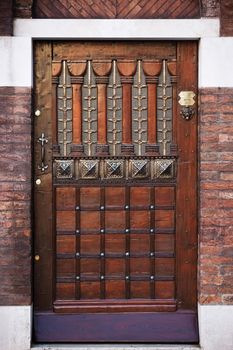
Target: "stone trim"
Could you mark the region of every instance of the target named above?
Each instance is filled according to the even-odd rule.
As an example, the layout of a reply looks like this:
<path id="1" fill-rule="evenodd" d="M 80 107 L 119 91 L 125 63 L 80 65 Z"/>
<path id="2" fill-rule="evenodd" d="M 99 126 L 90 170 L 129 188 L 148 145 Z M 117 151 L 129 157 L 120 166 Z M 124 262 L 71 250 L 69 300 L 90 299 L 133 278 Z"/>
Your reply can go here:
<path id="1" fill-rule="evenodd" d="M 233 72 L 232 68 L 233 54 L 233 38 L 204 38 L 200 40 L 199 51 L 199 88 L 222 87 L 233 87 Z"/>
<path id="2" fill-rule="evenodd" d="M 0 57 L 1 61 L 0 74 L 0 86 L 25 87 L 32 87 L 32 41 L 30 37 L 22 37 L 18 38 L 14 37 L 0 37 Z"/>
<path id="3" fill-rule="evenodd" d="M 94 39 L 140 39 L 153 39 L 157 40 L 162 39 L 168 39 L 173 40 L 186 39 L 193 40 L 206 37 L 219 37 L 219 19 L 203 19 L 144 19 L 127 20 L 111 19 L 15 19 L 14 24 L 14 36 L 19 37 L 27 37 L 45 39 Z"/>

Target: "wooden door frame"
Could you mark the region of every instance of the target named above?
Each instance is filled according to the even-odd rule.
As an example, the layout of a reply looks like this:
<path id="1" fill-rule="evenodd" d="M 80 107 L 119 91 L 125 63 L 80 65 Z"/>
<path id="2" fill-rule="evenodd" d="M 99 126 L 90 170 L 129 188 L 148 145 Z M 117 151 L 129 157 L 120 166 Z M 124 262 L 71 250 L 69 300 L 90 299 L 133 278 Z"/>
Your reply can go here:
<path id="1" fill-rule="evenodd" d="M 191 137 L 194 137 L 196 141 L 197 133 L 197 124 L 192 121 L 188 122 L 181 118 L 180 118 L 178 122 L 180 126 L 177 130 L 181 129 L 177 137 L 183 140 L 184 149 L 178 151 L 182 160 L 182 169 L 178 171 L 178 174 L 187 172 L 187 160 L 188 154 L 186 150 L 186 145 L 188 149 Z M 187 241 L 187 235 L 190 225 L 190 224 L 187 220 L 186 224 L 186 228 L 182 234 L 177 241 L 177 246 L 183 251 L 186 256 L 185 258 L 187 262 L 183 268 L 183 272 L 187 274 L 187 267 L 190 263 L 194 269 L 197 270 L 197 245 L 196 248 L 196 260 L 190 259 L 190 242 Z M 195 219 L 195 225 L 190 229 L 196 232 L 196 238 L 197 236 L 197 203 L 198 202 L 194 203 L 190 200 L 194 193 L 189 193 L 189 199 L 186 198 L 182 192 L 182 189 L 178 189 L 183 200 L 179 207 L 177 207 L 177 220 L 182 215 L 183 209 L 187 207 L 187 202 L 191 203 L 191 210 L 196 213 Z M 51 118 L 50 117 L 49 113 L 51 105 L 45 102 L 44 106 L 43 103 L 44 96 L 43 94 L 40 101 L 35 100 L 35 109 L 40 108 L 43 104 L 43 110 L 43 114 L 44 118 L 36 119 L 37 126 L 40 122 L 41 126 L 34 129 L 39 129 L 44 128 L 44 119 L 47 124 L 47 118 Z M 188 292 L 191 286 L 186 284 L 185 279 L 183 282 L 185 293 L 183 289 L 177 291 L 177 295 L 178 303 L 181 303 L 186 297 L 186 301 L 183 307 L 193 307 L 195 303 L 197 306 L 197 295 L 195 298 L 195 300 L 188 301 L 187 298 Z M 49 201 L 52 197 L 52 193 L 49 189 L 52 180 L 51 176 L 47 176 L 45 180 L 46 184 L 46 189 L 44 186 L 43 191 L 46 190 L 47 194 L 46 197 L 46 201 Z M 184 89 L 190 89 L 190 75 L 186 75 L 182 84 L 182 88 L 177 87 L 177 90 Z M 183 174 L 179 180 L 186 184 L 186 186 L 191 188 L 193 173 L 191 176 L 185 177 Z M 198 181 L 197 174 L 197 149 L 193 153 L 192 161 L 195 165 L 194 170 L 196 182 Z M 47 277 L 53 275 L 54 268 L 50 258 L 50 269 L 44 269 Z M 187 41 L 179 42 L 179 50 L 178 54 L 182 54 L 182 50 L 188 45 Z M 48 66 L 44 69 L 44 65 L 41 70 L 51 78 L 51 73 Z M 187 60 L 184 60 L 180 66 L 179 71 L 180 73 L 182 71 L 182 67 L 187 67 Z M 47 308 L 51 308 L 53 306 L 48 304 L 48 299 L 45 298 L 45 302 L 43 307 Z M 192 284 L 191 288 L 195 289 L 195 296 L 196 294 L 197 284 L 195 279 Z M 52 284 L 47 297 L 51 298 L 53 294 Z M 40 221 L 40 227 L 35 226 L 35 231 L 41 231 L 41 225 L 43 221 Z M 191 60 L 193 56 L 192 48 L 189 53 L 190 54 L 190 64 L 192 64 L 193 60 Z M 37 163 L 40 156 L 38 153 L 35 153 L 35 162 Z M 49 127 L 48 132 L 48 136 L 51 137 L 53 132 Z M 54 237 L 51 242 L 51 247 L 48 249 L 53 249 L 54 245 Z M 36 191 L 35 198 L 40 197 L 40 191 Z M 188 319 L 184 318 L 184 320 L 180 323 L 184 326 Z M 178 278 L 182 275 L 181 270 L 177 271 Z M 50 221 L 50 228 L 52 231 L 53 227 L 52 221 Z M 34 140 L 38 139 L 39 135 L 34 135 Z M 49 52 L 45 50 L 44 55 L 49 55 Z M 197 87 L 193 87 L 195 88 L 195 92 L 197 95 Z M 197 59 L 195 59 L 196 67 L 197 69 Z M 52 204 L 51 206 L 51 211 L 49 214 L 50 216 L 52 212 Z M 40 252 L 35 251 L 35 255 Z M 35 265 L 35 275 L 37 268 Z M 192 322 L 196 322 L 192 317 Z M 176 260 L 179 261 L 179 255 Z M 40 319 L 40 315 L 38 315 L 38 320 Z M 47 88 L 45 83 L 44 89 Z M 180 112 L 178 109 L 177 116 Z M 51 163 L 47 164 L 51 167 Z M 197 47 L 195 51 L 197 54 Z M 39 179 L 39 171 L 36 175 L 38 174 Z M 155 318 L 151 321 L 154 322 Z M 196 116 L 197 114 L 197 108 L 196 110 Z M 90 318 L 88 322 L 91 322 Z M 197 76 L 196 77 L 196 83 L 197 81 Z M 47 41 L 43 43 L 48 43 Z M 95 323 L 95 320 L 92 321 Z M 169 342 L 169 339 L 166 340 Z M 37 178 L 36 176 L 35 182 Z M 132 338 L 132 342 L 134 341 Z M 196 189 L 197 192 L 197 186 Z M 43 196 L 44 199 L 44 193 Z"/>

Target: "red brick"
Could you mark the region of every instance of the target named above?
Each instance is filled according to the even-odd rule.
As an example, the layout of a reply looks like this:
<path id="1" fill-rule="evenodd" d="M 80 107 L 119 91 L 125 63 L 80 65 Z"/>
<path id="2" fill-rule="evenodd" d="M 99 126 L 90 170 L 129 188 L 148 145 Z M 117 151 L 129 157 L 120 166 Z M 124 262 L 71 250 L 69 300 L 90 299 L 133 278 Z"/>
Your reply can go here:
<path id="1" fill-rule="evenodd" d="M 201 2 L 202 12 L 202 16 L 205 17 L 217 17 L 219 16 L 220 6 L 220 0 L 202 0 Z"/>
<path id="2" fill-rule="evenodd" d="M 31 90 L 28 88 L 8 88 L 0 87 L 0 99 L 1 121 L 0 132 L 1 136 L 0 141 L 0 150 L 1 154 L 0 163 L 0 218 L 1 222 L 0 231 L 0 278 L 1 282 L 0 291 L 0 305 L 23 305 L 31 303 L 31 195 L 31 105 Z"/>
<path id="3" fill-rule="evenodd" d="M 233 252 L 232 243 L 233 221 L 233 140 L 233 89 L 224 88 L 201 89 L 200 96 L 200 148 L 201 152 L 200 157 L 200 236 L 199 277 L 199 301 L 204 304 L 219 303 L 223 303 L 228 304 L 232 303 L 233 267 Z M 223 297 L 229 295 L 229 297 Z"/>

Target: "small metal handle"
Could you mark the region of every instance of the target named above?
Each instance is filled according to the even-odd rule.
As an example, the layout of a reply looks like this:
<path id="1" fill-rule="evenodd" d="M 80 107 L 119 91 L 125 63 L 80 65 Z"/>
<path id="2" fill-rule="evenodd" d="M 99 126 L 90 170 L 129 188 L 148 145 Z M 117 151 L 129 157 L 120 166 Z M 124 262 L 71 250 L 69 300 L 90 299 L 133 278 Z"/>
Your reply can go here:
<path id="1" fill-rule="evenodd" d="M 41 145 L 41 165 L 38 165 L 38 169 L 42 171 L 43 173 L 48 167 L 49 166 L 45 164 L 45 144 L 49 143 L 48 142 L 48 138 L 47 140 L 44 133 L 42 133 L 38 140 L 38 141 Z"/>

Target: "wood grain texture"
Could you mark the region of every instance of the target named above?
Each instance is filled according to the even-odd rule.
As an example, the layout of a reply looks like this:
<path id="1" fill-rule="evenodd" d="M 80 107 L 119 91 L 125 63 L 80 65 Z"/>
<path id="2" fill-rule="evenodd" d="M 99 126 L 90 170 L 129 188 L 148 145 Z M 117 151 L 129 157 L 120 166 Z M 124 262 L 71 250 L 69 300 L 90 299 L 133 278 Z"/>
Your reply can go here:
<path id="1" fill-rule="evenodd" d="M 93 59 L 93 57 L 103 60 L 117 58 L 115 57 L 131 60 L 135 60 L 139 57 L 142 59 L 148 59 L 159 60 L 165 57 L 168 59 L 176 59 L 176 43 L 171 41 L 168 42 L 154 41 L 153 44 L 150 42 L 146 42 L 134 41 L 134 45 L 130 45 L 129 41 L 117 41 L 113 42 L 105 41 L 83 41 L 81 42 L 72 42 L 72 46 L 69 42 L 53 42 L 53 60 L 66 60 Z"/>
<path id="2" fill-rule="evenodd" d="M 59 0 L 55 2 L 44 0 L 36 0 L 34 6 L 34 16 L 37 18 L 127 18 L 131 19 L 136 18 L 198 18 L 200 15 L 199 0 L 184 0 L 186 1 L 178 0 L 174 1 L 170 0 L 153 0 L 149 1 L 143 0 L 95 0 L 89 1 L 81 0 L 77 1 L 71 0 Z"/>
<path id="3" fill-rule="evenodd" d="M 177 232 L 176 241 L 177 263 L 177 292 L 178 304 L 182 309 L 187 308 L 196 309 L 197 281 L 197 102 L 194 107 L 194 116 L 189 122 L 180 116 L 180 107 L 178 104 L 177 127 L 177 139 L 179 158 L 177 173 L 177 184 L 176 201 L 177 205 L 176 218 L 176 228 Z M 197 43 L 193 42 L 178 42 L 177 71 L 179 78 L 177 84 L 177 93 L 183 90 L 193 91 L 197 96 Z"/>
<path id="4" fill-rule="evenodd" d="M 35 294 L 35 309 L 46 310 L 52 307 L 53 293 L 53 272 L 54 274 L 53 255 L 54 248 L 53 225 L 54 220 L 52 208 L 53 204 L 52 187 L 52 167 L 51 156 L 52 134 L 51 112 L 52 100 L 52 73 L 51 54 L 52 52 L 50 43 L 37 43 L 35 50 L 35 98 L 34 102 L 35 108 L 41 110 L 41 117 L 35 118 L 34 146 L 35 155 L 34 158 L 34 173 L 35 179 L 41 179 L 41 184 L 34 187 L 35 212 L 36 212 L 34 224 L 35 234 L 34 246 L 35 248 L 34 253 L 40 255 L 40 260 L 35 263 Z M 41 161 L 40 146 L 38 139 L 43 131 L 48 141 L 46 145 L 46 151 L 45 158 L 49 168 L 43 173 L 37 168 Z"/>

